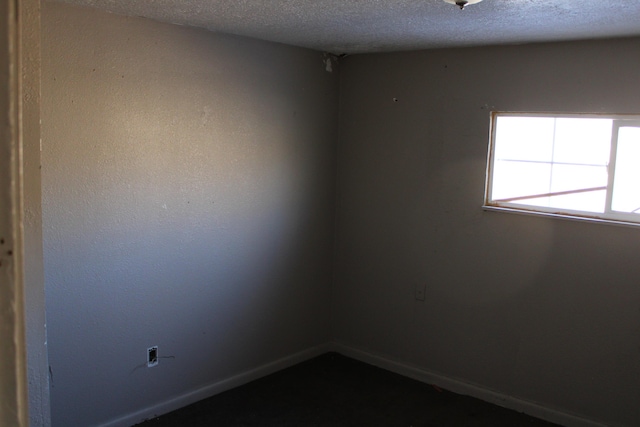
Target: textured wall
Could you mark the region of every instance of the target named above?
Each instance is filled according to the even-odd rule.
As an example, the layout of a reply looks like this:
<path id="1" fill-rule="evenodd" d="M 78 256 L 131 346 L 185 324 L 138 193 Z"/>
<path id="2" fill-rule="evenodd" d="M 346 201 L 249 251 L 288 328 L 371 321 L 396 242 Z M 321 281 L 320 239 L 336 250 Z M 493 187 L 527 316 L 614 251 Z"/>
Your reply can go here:
<path id="1" fill-rule="evenodd" d="M 354 56 L 341 63 L 341 103 L 338 188 L 338 233 L 333 332 L 339 342 L 421 368 L 612 425 L 639 426 L 640 288 L 640 229 L 482 211 L 490 110 L 640 113 L 640 86 L 635 83 L 640 72 L 640 39 L 614 41 Z M 415 301 L 414 287 L 426 283 L 426 301 Z"/>
<path id="2" fill-rule="evenodd" d="M 54 3 L 43 3 L 43 218 L 50 363 L 52 370 L 52 417 L 54 426 L 96 425 L 328 341 L 329 305 L 334 208 L 335 142 L 337 138 L 337 75 L 327 72 L 322 53 L 232 37 Z M 161 359 L 158 367 L 145 368 L 146 348 L 158 344 Z"/>
<path id="3" fill-rule="evenodd" d="M 22 46 L 23 129 L 24 217 L 24 244 L 26 319 L 30 426 L 48 427 L 50 423 L 50 404 L 45 307 L 44 270 L 43 264 L 41 186 L 41 160 L 40 109 L 41 105 L 40 92 L 41 69 L 40 58 L 40 0 L 22 0 L 20 9 L 23 29 L 21 40 Z"/>

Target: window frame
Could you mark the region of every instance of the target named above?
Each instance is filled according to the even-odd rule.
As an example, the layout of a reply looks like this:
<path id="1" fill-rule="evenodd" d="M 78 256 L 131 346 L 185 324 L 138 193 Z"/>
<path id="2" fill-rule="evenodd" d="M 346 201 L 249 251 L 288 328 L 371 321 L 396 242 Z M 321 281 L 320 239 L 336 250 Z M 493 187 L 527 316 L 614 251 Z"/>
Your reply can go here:
<path id="1" fill-rule="evenodd" d="M 640 214 L 617 212 L 611 209 L 619 132 L 621 127 L 640 127 L 640 115 L 636 114 L 577 113 L 492 111 L 490 117 L 489 145 L 488 150 L 483 209 L 487 210 L 500 211 L 584 221 L 615 224 L 636 227 L 640 227 Z M 493 184 L 494 159 L 497 122 L 498 117 L 529 117 L 552 118 L 587 118 L 609 119 L 613 120 L 609 162 L 608 167 L 609 171 L 606 192 L 605 208 L 603 213 L 552 207 L 527 205 L 509 201 L 496 201 L 491 199 Z"/>

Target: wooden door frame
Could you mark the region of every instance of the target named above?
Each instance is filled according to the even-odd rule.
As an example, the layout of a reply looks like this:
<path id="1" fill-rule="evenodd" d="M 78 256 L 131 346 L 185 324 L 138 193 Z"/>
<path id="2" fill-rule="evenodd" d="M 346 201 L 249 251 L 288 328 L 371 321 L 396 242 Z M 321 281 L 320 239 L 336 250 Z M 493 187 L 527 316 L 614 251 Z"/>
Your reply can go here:
<path id="1" fill-rule="evenodd" d="M 22 176 L 22 106 L 20 29 L 21 31 L 20 8 L 21 0 L 9 0 L 0 3 L 0 100 L 0 344 L 0 416 L 0 425 L 23 427 L 28 426 L 25 320 L 23 267 Z"/>

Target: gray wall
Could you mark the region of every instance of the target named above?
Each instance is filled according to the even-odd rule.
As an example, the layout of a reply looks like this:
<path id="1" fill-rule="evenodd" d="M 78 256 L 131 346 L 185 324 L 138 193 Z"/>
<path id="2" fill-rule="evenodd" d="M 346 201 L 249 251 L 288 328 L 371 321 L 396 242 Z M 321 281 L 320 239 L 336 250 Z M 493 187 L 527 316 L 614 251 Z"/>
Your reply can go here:
<path id="1" fill-rule="evenodd" d="M 22 93 L 23 159 L 24 258 L 26 313 L 26 329 L 28 364 L 29 420 L 31 426 L 46 427 L 50 426 L 50 404 L 45 305 L 45 299 L 42 233 L 41 150 L 40 117 L 41 101 L 40 97 L 41 63 L 40 0 L 21 0 L 20 6 L 22 35 L 21 34 L 22 72 Z"/>
<path id="2" fill-rule="evenodd" d="M 432 51 L 348 57 L 341 65 L 341 107 L 338 164 L 338 236 L 333 303 L 333 332 L 338 342 L 386 358 L 612 425 L 640 425 L 640 285 L 640 229 L 482 211 L 490 111 L 540 111 L 637 113 L 640 109 L 640 39 L 613 41 Z M 426 301 L 414 300 L 415 285 L 426 284 Z"/>
<path id="3" fill-rule="evenodd" d="M 53 426 L 80 426 L 100 424 L 329 341 L 329 306 L 334 218 L 335 145 L 337 138 L 338 74 L 326 72 L 323 54 L 307 50 L 213 34 L 208 32 L 45 2 L 43 12 L 43 149 L 42 158 L 44 251 L 51 373 Z M 145 368 L 147 346 L 158 345 L 161 359 L 158 367 Z"/>

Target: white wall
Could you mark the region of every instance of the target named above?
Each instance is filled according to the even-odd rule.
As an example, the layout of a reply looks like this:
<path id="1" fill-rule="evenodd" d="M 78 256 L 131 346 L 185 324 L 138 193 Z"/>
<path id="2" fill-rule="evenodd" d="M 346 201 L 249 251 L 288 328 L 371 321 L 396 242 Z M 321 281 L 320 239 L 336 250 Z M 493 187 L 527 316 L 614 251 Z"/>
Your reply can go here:
<path id="1" fill-rule="evenodd" d="M 610 425 L 640 425 L 640 285 L 640 229 L 482 211 L 490 111 L 524 111 L 640 113 L 640 39 L 607 41 L 431 51 L 407 53 L 351 56 L 341 64 L 341 103 L 338 190 L 338 235 L 333 303 L 333 333 L 339 343 L 383 358 Z M 417 301 L 413 295 L 416 284 L 426 284 L 426 301 Z"/>
<path id="2" fill-rule="evenodd" d="M 47 2 L 43 3 L 43 140 L 42 165 L 44 249 L 53 426 L 99 425 L 170 400 L 328 342 L 334 207 L 335 145 L 337 138 L 337 74 L 327 72 L 322 53 L 216 34 Z M 147 346 L 159 345 L 160 366 L 145 368 Z"/>

